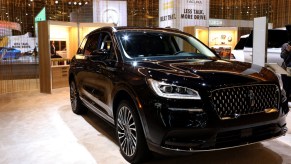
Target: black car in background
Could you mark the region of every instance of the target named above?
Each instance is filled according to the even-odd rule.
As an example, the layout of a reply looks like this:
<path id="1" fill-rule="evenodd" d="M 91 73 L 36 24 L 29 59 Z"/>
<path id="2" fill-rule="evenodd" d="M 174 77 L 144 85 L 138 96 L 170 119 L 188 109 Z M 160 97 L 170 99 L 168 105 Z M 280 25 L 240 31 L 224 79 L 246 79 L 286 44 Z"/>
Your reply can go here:
<path id="1" fill-rule="evenodd" d="M 289 109 L 285 93 L 282 87 L 281 78 L 269 69 L 248 63 L 223 60 L 197 39 L 190 35 L 173 29 L 153 28 L 105 27 L 93 31 L 85 37 L 71 63 L 69 72 L 70 94 L 72 109 L 75 114 L 83 114 L 88 108 L 116 127 L 116 134 L 122 155 L 129 162 L 136 163 L 147 159 L 151 152 L 156 152 L 164 154 L 184 154 L 202 151 L 234 147 L 254 143 L 284 135 L 287 130 L 285 119 Z"/>

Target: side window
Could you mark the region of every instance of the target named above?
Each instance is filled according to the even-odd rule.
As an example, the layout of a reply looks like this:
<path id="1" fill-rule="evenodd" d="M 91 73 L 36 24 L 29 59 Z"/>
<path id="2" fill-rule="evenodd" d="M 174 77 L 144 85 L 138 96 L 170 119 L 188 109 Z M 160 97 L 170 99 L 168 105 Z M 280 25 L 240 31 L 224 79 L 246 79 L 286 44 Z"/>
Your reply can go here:
<path id="1" fill-rule="evenodd" d="M 101 51 L 107 51 L 109 53 L 107 57 L 107 59 L 116 60 L 116 56 L 114 52 L 114 49 L 111 36 L 107 33 L 103 32 L 105 33 L 101 33 L 101 38 L 100 36 L 101 40 L 100 38 L 101 41 L 100 48 Z"/>
<path id="2" fill-rule="evenodd" d="M 101 36 L 102 40 L 101 38 L 102 42 L 100 48 L 101 49 L 109 51 L 113 48 L 111 47 L 112 45 L 112 41 L 110 35 L 105 33 L 102 33 L 102 38 Z"/>
<path id="3" fill-rule="evenodd" d="M 83 51 L 85 56 L 87 55 L 91 55 L 92 52 L 99 49 L 99 47 L 98 49 L 100 43 L 99 38 L 99 32 L 98 34 L 94 34 L 89 36 L 85 46 L 84 51 Z"/>
<path id="4" fill-rule="evenodd" d="M 84 52 L 84 48 L 87 41 L 87 38 L 84 38 L 79 48 L 78 49 L 77 53 L 78 55 L 82 55 Z"/>

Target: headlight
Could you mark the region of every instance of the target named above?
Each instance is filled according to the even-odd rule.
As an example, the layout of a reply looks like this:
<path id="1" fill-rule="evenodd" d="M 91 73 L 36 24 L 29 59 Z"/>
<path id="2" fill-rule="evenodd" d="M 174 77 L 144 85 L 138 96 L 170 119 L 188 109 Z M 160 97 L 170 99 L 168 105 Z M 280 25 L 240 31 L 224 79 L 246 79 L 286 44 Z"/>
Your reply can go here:
<path id="1" fill-rule="evenodd" d="M 287 96 L 285 91 L 283 87 L 283 83 L 282 79 L 281 74 L 278 74 L 276 73 L 279 83 L 282 97 L 282 102 L 288 101 L 287 100 Z"/>
<path id="2" fill-rule="evenodd" d="M 156 94 L 162 97 L 176 99 L 197 99 L 195 100 L 201 99 L 201 98 L 198 92 L 192 89 L 172 84 L 168 84 L 164 82 L 158 81 L 152 79 L 148 79 L 148 84 L 149 82 L 150 86 Z"/>
<path id="3" fill-rule="evenodd" d="M 276 73 L 279 83 L 281 92 L 283 89 L 283 84 L 281 75 Z"/>

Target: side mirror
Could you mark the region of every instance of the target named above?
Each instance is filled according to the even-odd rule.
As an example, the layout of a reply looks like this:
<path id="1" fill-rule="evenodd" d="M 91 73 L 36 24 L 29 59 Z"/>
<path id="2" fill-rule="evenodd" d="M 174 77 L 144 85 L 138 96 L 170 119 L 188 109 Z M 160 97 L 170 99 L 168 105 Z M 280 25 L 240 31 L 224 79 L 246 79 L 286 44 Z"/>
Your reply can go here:
<path id="1" fill-rule="evenodd" d="M 94 50 L 88 57 L 89 59 L 94 60 L 105 60 L 110 56 L 110 52 L 108 50 L 104 49 L 99 49 L 101 50 Z"/>
<path id="2" fill-rule="evenodd" d="M 100 50 L 95 50 L 90 54 L 93 56 L 108 56 L 109 55 L 109 51 L 105 49 L 98 49 Z"/>

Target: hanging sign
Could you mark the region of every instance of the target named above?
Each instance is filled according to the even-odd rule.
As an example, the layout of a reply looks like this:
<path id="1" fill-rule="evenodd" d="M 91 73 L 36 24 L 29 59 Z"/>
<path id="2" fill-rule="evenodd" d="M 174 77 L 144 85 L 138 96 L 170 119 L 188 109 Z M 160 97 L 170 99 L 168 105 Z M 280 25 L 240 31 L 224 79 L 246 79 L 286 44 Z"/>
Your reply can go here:
<path id="1" fill-rule="evenodd" d="M 209 0 L 159 0 L 159 26 L 162 27 L 166 27 L 177 28 L 183 31 L 183 27 L 188 26 L 201 26 L 208 27 L 209 25 Z"/>
<path id="2" fill-rule="evenodd" d="M 126 26 L 127 24 L 127 6 L 126 1 L 93 1 L 93 22 L 113 23 L 118 26 Z"/>

